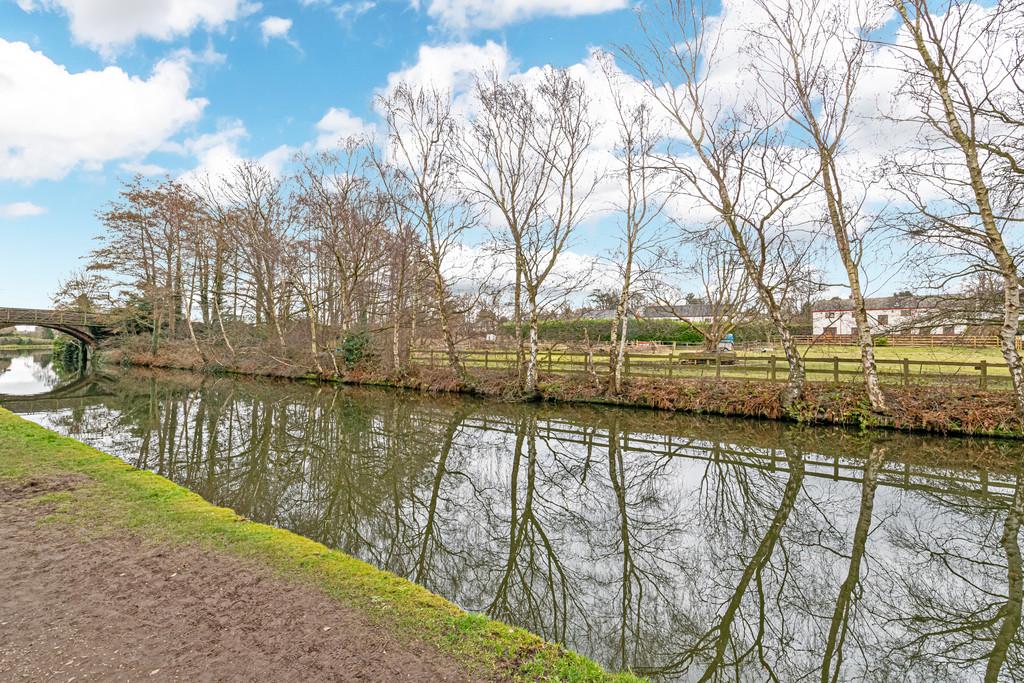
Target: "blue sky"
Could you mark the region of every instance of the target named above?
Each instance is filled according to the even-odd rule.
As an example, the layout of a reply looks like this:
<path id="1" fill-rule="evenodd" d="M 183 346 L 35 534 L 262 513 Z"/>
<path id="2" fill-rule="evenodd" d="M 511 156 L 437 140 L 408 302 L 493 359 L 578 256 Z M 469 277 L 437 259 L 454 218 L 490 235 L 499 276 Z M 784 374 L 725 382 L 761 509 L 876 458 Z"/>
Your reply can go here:
<path id="1" fill-rule="evenodd" d="M 317 126 L 332 108 L 365 122 L 374 122 L 373 95 L 395 73 L 412 68 L 444 68 L 444 57 L 481 59 L 497 50 L 513 61 L 518 71 L 545 64 L 568 66 L 586 59 L 591 46 L 611 46 L 629 40 L 637 30 L 636 19 L 624 0 L 513 0 L 505 4 L 479 0 L 381 0 L 377 2 L 322 0 L 273 0 L 257 4 L 243 0 L 150 0 L 0 0 L 0 145 L 0 306 L 46 306 L 60 278 L 81 265 L 99 229 L 94 213 L 115 196 L 120 182 L 136 171 L 177 176 L 212 162 L 212 151 L 279 161 L 326 133 Z M 7 103 L 20 103 L 12 113 Z"/>

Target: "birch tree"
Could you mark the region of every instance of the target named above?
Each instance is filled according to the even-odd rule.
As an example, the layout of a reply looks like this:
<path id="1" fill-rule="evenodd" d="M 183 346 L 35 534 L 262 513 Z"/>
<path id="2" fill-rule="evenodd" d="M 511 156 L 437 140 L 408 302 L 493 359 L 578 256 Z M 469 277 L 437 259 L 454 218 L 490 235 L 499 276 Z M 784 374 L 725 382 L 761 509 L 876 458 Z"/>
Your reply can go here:
<path id="1" fill-rule="evenodd" d="M 985 272 L 996 275 L 1003 285 L 999 335 L 1002 354 L 1009 369 L 1019 414 L 1024 418 L 1024 364 L 1016 345 L 1021 305 L 1019 228 L 1022 220 L 1020 182 L 1021 140 L 1024 136 L 1020 77 L 1022 16 L 1019 3 L 1003 2 L 988 8 L 955 0 L 932 7 L 927 0 L 892 0 L 902 25 L 893 48 L 900 56 L 905 78 L 900 93 L 913 104 L 909 111 L 897 111 L 895 117 L 919 131 L 912 148 L 890 158 L 889 175 L 912 209 L 904 214 L 910 237 L 934 249 L 932 263 L 938 264 L 947 282 Z"/>
<path id="2" fill-rule="evenodd" d="M 818 164 L 817 184 L 824 204 L 825 221 L 830 226 L 836 248 L 847 277 L 867 392 L 873 411 L 886 412 L 886 401 L 879 382 L 872 333 L 864 298 L 861 267 L 862 240 L 869 221 L 863 214 L 863 197 L 856 199 L 848 164 L 843 162 L 845 143 L 854 121 L 855 98 L 864 63 L 869 37 L 877 22 L 874 11 L 865 5 L 835 3 L 825 0 L 756 0 L 766 17 L 764 25 L 753 29 L 758 62 L 758 81 L 765 95 L 772 98 L 816 152 Z"/>
<path id="3" fill-rule="evenodd" d="M 707 28 L 706 8 L 697 0 L 666 0 L 640 14 L 644 38 L 638 46 L 623 48 L 623 54 L 654 102 L 670 121 L 670 133 L 682 141 L 684 147 L 666 159 L 686 196 L 715 215 L 708 230 L 721 230 L 732 243 L 763 306 L 776 329 L 789 365 L 788 380 L 779 398 L 785 408 L 793 404 L 802 393 L 806 375 L 804 363 L 790 331 L 783 301 L 809 252 L 810 241 L 798 238 L 795 209 L 814 181 L 813 176 L 797 172 L 803 152 L 786 146 L 779 127 L 787 114 L 756 103 L 724 99 L 723 91 L 734 87 L 732 83 L 720 88 L 714 78 L 734 65 L 722 59 L 723 35 Z"/>
<path id="4" fill-rule="evenodd" d="M 635 284 L 644 274 L 640 261 L 644 252 L 652 247 L 669 194 L 666 175 L 656 156 L 661 139 L 650 103 L 644 99 L 632 102 L 625 90 L 625 80 L 606 54 L 602 63 L 617 116 L 615 121 L 617 142 L 614 152 L 616 160 L 615 176 L 621 185 L 622 198 L 616 212 L 620 225 L 619 246 L 615 254 L 621 278 L 610 335 L 610 374 L 609 391 L 614 394 L 620 391 L 623 373 L 630 315 L 629 307 Z"/>

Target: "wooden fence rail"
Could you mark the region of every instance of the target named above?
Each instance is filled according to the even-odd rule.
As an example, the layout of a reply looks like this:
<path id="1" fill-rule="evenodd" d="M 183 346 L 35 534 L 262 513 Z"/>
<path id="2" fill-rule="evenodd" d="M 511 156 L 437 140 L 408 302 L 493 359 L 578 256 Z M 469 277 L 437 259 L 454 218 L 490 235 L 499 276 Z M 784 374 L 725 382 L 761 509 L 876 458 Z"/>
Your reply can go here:
<path id="1" fill-rule="evenodd" d="M 788 376 L 789 364 L 784 356 L 769 355 L 745 356 L 691 352 L 660 354 L 631 353 L 626 354 L 623 370 L 625 377 L 663 378 L 710 377 L 785 382 Z M 1010 376 L 1006 365 L 985 360 L 970 362 L 939 360 L 914 360 L 905 359 L 880 359 L 876 361 L 881 382 L 906 386 L 913 384 L 968 384 L 983 389 L 1010 387 Z M 609 357 L 576 351 L 560 351 L 548 349 L 539 353 L 538 364 L 540 371 L 552 374 L 595 374 L 600 376 L 609 374 Z M 835 357 L 806 357 L 804 361 L 808 380 L 837 383 L 862 381 L 861 358 Z M 517 365 L 515 351 L 482 350 L 461 352 L 461 360 L 468 370 L 511 370 Z M 445 367 L 449 363 L 444 351 L 426 349 L 412 351 L 412 363 L 429 367 Z"/>

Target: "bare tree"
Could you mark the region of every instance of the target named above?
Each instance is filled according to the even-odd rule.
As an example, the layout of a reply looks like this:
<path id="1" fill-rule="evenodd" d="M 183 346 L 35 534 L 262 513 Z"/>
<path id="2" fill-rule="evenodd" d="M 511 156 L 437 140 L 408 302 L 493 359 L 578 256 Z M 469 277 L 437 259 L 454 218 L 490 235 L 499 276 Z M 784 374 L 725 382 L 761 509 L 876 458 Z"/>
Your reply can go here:
<path id="1" fill-rule="evenodd" d="M 809 252 L 811 241 L 799 237 L 793 211 L 814 181 L 813 175 L 795 172 L 805 152 L 786 146 L 779 126 L 787 112 L 765 110 L 751 102 L 723 101 L 723 93 L 715 91 L 714 77 L 721 68 L 732 68 L 732 64 L 723 64 L 719 51 L 724 36 L 707 28 L 706 7 L 698 0 L 667 0 L 640 14 L 644 38 L 640 47 L 623 47 L 623 53 L 649 94 L 673 124 L 673 132 L 689 146 L 680 153 L 666 157 L 686 196 L 712 211 L 716 219 L 707 231 L 724 230 L 744 265 L 749 278 L 778 333 L 789 364 L 788 381 L 779 398 L 787 408 L 800 397 L 805 380 L 805 365 L 789 330 L 783 302 Z"/>
<path id="2" fill-rule="evenodd" d="M 635 284 L 644 274 L 640 261 L 645 251 L 649 251 L 657 238 L 657 232 L 670 190 L 664 169 L 657 161 L 658 144 L 662 141 L 648 101 L 632 102 L 624 90 L 624 78 L 614 65 L 610 55 L 604 55 L 602 65 L 617 114 L 616 126 L 618 141 L 615 151 L 618 179 L 622 186 L 623 197 L 617 211 L 620 222 L 619 246 L 614 259 L 620 266 L 621 285 L 616 302 L 610 337 L 610 373 L 609 392 L 620 392 L 630 314 L 629 305 Z"/>
<path id="3" fill-rule="evenodd" d="M 698 240 L 689 256 L 674 249 L 659 249 L 659 264 L 650 274 L 647 285 L 652 299 L 667 310 L 669 314 L 687 325 L 701 336 L 706 351 L 717 351 L 723 338 L 738 325 L 750 320 L 755 313 L 756 297 L 742 262 L 729 240 L 706 235 L 713 238 Z M 699 285 L 697 292 L 687 290 L 687 284 Z"/>
<path id="4" fill-rule="evenodd" d="M 587 203 L 598 181 L 587 156 L 596 127 L 587 114 L 590 100 L 583 84 L 564 70 L 547 69 L 535 89 L 501 81 L 493 74 L 481 78 L 476 87 L 482 110 L 474 119 L 469 143 L 463 146 L 462 165 L 473 193 L 501 216 L 508 238 L 501 237 L 515 257 L 514 322 L 517 336 L 521 334 L 522 304 L 520 292 L 525 293 L 529 330 L 523 389 L 527 395 L 536 392 L 540 312 L 547 297 L 564 295 L 571 287 L 572 275 L 553 286 L 559 276 L 554 270 L 586 214 Z"/>
<path id="5" fill-rule="evenodd" d="M 1009 369 L 1019 413 L 1024 417 L 1024 364 L 1016 346 L 1021 307 L 1020 246 L 1012 233 L 1022 222 L 1020 184 L 1006 181 L 1020 176 L 1020 141 L 1024 136 L 1024 117 L 1020 116 L 1021 21 L 1019 3 L 1002 2 L 991 8 L 953 0 L 936 9 L 925 0 L 892 0 L 903 26 L 892 49 L 900 53 L 906 74 L 901 93 L 915 104 L 913 113 L 896 112 L 893 116 L 918 130 L 915 148 L 893 156 L 889 164 L 889 175 L 912 209 L 900 216 L 909 226 L 910 236 L 932 250 L 929 261 L 938 282 L 947 282 L 986 271 L 999 277 L 1002 287 L 1000 338 L 1002 354 Z"/>
<path id="6" fill-rule="evenodd" d="M 457 158 L 458 126 L 448 93 L 401 83 L 388 96 L 381 96 L 378 101 L 387 124 L 389 164 L 378 157 L 376 162 L 390 201 L 400 204 L 423 241 L 443 338 L 450 368 L 465 382 L 468 378 L 456 348 L 450 309 L 450 291 L 446 268 L 463 235 L 476 221 L 476 216 L 468 210 L 457 177 L 458 169 Z"/>
<path id="7" fill-rule="evenodd" d="M 861 74 L 869 36 L 877 22 L 877 10 L 864 8 L 861 16 L 856 16 L 857 7 L 813 0 L 756 0 L 766 17 L 764 25 L 753 29 L 756 40 L 752 49 L 758 53 L 758 80 L 765 95 L 775 99 L 779 107 L 807 138 L 817 154 L 819 169 L 817 178 L 824 204 L 826 219 L 831 228 L 839 256 L 847 275 L 867 394 L 873 410 L 884 413 L 887 404 L 878 379 L 871 326 L 864 299 L 861 268 L 862 240 L 869 223 L 863 213 L 863 198 L 855 199 L 848 165 L 844 168 L 841 157 L 852 121 L 855 94 Z"/>
<path id="8" fill-rule="evenodd" d="M 548 193 L 552 170 L 549 160 L 531 142 L 539 115 L 531 93 L 523 84 L 503 79 L 493 71 L 482 74 L 476 82 L 475 93 L 480 108 L 471 121 L 461 154 L 461 163 L 469 192 L 489 209 L 500 216 L 501 229 L 492 231 L 495 252 L 500 255 L 511 254 L 514 265 L 513 292 L 513 328 L 517 357 L 517 368 L 521 374 L 526 369 L 523 333 L 523 242 L 527 233 L 541 218 L 541 210 Z"/>

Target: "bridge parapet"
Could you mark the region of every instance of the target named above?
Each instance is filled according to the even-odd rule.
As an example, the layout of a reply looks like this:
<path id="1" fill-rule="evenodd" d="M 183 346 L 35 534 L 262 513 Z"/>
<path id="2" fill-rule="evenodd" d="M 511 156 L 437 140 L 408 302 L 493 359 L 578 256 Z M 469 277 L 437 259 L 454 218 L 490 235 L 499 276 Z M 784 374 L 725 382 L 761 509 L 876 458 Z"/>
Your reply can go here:
<path id="1" fill-rule="evenodd" d="M 0 326 L 27 325 L 68 325 L 92 327 L 107 327 L 114 323 L 108 314 L 74 311 L 38 309 L 12 308 L 0 307 Z"/>
<path id="2" fill-rule="evenodd" d="M 114 319 L 107 314 L 75 311 L 0 307 L 0 328 L 22 325 L 31 325 L 49 328 L 71 336 L 89 346 L 114 332 Z"/>

